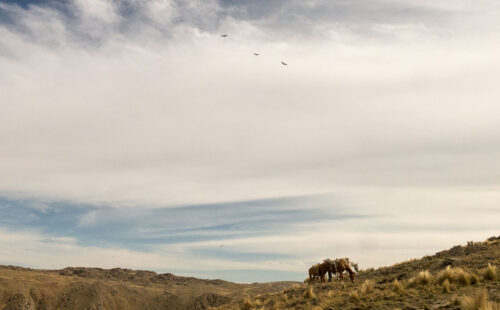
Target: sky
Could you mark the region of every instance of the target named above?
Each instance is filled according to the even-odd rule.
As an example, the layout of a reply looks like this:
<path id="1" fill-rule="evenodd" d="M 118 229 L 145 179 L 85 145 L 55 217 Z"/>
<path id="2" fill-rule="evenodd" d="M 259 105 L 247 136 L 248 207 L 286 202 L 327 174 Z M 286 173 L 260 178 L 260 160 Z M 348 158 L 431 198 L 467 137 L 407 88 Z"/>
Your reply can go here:
<path id="1" fill-rule="evenodd" d="M 500 2 L 491 0 L 407 0 L 255 1 L 231 0 L 0 0 L 0 263 L 47 269 L 71 266 L 122 267 L 241 282 L 303 280 L 310 265 L 328 257 L 349 257 L 363 268 L 378 267 L 433 253 L 470 240 L 480 241 L 499 233 L 500 221 L 500 86 Z"/>

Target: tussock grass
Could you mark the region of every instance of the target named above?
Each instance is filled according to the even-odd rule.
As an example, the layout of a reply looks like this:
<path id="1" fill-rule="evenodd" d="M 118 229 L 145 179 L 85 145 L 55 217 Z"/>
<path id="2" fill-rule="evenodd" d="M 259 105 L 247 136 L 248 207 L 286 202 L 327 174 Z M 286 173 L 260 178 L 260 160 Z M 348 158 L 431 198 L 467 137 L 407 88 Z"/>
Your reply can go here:
<path id="1" fill-rule="evenodd" d="M 450 286 L 450 281 L 447 279 L 445 279 L 442 284 L 442 289 L 444 293 L 449 293 L 451 291 Z"/>
<path id="2" fill-rule="evenodd" d="M 304 298 L 309 299 L 316 299 L 316 294 L 314 292 L 313 287 L 309 287 L 304 293 Z"/>
<path id="3" fill-rule="evenodd" d="M 403 284 L 396 279 L 395 279 L 393 283 L 392 288 L 394 292 L 400 294 L 405 292 L 405 288 Z"/>
<path id="4" fill-rule="evenodd" d="M 363 296 L 373 291 L 374 287 L 374 281 L 370 280 L 365 280 L 359 289 L 359 295 Z"/>
<path id="5" fill-rule="evenodd" d="M 425 270 L 420 272 L 414 277 L 412 278 L 408 281 L 408 287 L 423 286 L 429 285 L 432 281 L 433 277 L 431 273 L 429 271 Z"/>
<path id="6" fill-rule="evenodd" d="M 498 310 L 498 305 L 499 304 L 488 301 L 487 289 L 482 289 L 474 296 L 467 296 L 463 297 L 461 302 L 463 310 Z"/>
<path id="7" fill-rule="evenodd" d="M 443 270 L 438 274 L 437 279 L 437 283 L 442 285 L 444 281 L 448 279 L 449 283 L 454 283 L 463 286 L 467 286 L 471 284 L 473 280 L 472 279 L 472 275 L 466 271 L 461 268 L 457 267 L 453 268 L 447 265 L 446 269 Z M 474 281 L 476 280 L 478 279 L 474 279 Z"/>
<path id="8" fill-rule="evenodd" d="M 471 276 L 471 285 L 475 285 L 479 283 L 479 277 L 474 273 L 472 273 Z"/>
<path id="9" fill-rule="evenodd" d="M 348 297 L 349 297 L 349 299 L 357 301 L 361 300 L 360 299 L 360 297 L 357 290 L 354 290 L 354 291 L 350 293 Z"/>
<path id="10" fill-rule="evenodd" d="M 488 265 L 483 272 L 483 276 L 485 280 L 494 281 L 497 279 L 497 270 L 496 266 L 493 266 L 489 263 Z"/>
<path id="11" fill-rule="evenodd" d="M 461 305 L 461 301 L 460 298 L 459 298 L 455 295 L 454 295 L 451 300 L 451 303 L 450 304 L 454 306 L 458 306 Z"/>
<path id="12" fill-rule="evenodd" d="M 247 299 L 244 300 L 240 308 L 242 310 L 252 310 L 254 308 L 254 304 L 253 304 L 252 300 L 247 298 Z"/>

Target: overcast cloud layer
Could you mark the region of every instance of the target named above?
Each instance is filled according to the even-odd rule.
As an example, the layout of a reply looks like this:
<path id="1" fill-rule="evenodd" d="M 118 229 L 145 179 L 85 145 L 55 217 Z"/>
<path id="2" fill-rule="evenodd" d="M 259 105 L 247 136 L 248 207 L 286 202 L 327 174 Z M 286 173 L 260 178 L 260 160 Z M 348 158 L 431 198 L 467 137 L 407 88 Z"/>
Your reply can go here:
<path id="1" fill-rule="evenodd" d="M 499 224 L 500 152 L 500 89 L 497 82 L 500 71 L 500 4 L 496 1 L 256 1 L 224 0 L 216 1 L 134 0 L 0 1 L 0 241 L 10 250 L 0 253 L 0 262 L 54 268 L 74 265 L 128 266 L 250 281 L 249 270 L 273 270 L 254 280 L 300 279 L 306 265 L 327 256 L 351 255 L 366 266 L 377 266 L 432 252 L 469 239 L 489 237 Z M 191 256 L 206 257 L 205 270 L 189 270 L 186 261 Z M 212 252 L 221 243 L 234 246 L 230 253 Z M 105 262 L 112 250 L 123 254 L 118 262 Z M 79 228 L 72 230 L 61 224 L 68 220 Z M 41 255 L 51 266 L 39 266 Z M 143 230 L 151 224 L 161 232 Z M 342 241 L 323 237 L 341 235 Z M 32 205 L 43 207 L 34 214 Z M 210 216 L 215 207 L 220 217 Z M 397 255 L 384 255 L 391 248 Z M 254 219 L 241 225 L 244 217 Z M 125 234 L 124 227 L 135 228 Z"/>

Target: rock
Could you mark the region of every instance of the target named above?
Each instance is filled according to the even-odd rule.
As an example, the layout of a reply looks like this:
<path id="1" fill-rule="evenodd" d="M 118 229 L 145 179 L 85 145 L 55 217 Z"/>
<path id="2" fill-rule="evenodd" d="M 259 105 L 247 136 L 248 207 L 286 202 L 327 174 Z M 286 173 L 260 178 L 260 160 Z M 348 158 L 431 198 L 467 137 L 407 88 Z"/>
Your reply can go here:
<path id="1" fill-rule="evenodd" d="M 453 256 L 460 256 L 464 255 L 465 251 L 464 247 L 463 247 L 459 245 L 453 247 L 449 250 L 449 254 Z"/>
<path id="2" fill-rule="evenodd" d="M 456 265 L 456 260 L 451 258 L 446 258 L 448 259 L 444 259 L 441 264 L 442 267 L 451 266 Z"/>

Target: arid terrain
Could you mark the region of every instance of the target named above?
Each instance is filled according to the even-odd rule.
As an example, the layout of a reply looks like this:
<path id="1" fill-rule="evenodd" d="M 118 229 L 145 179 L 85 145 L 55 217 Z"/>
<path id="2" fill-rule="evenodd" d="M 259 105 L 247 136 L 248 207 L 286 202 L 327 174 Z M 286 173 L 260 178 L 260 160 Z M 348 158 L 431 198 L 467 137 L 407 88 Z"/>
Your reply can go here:
<path id="1" fill-rule="evenodd" d="M 496 310 L 500 309 L 500 284 L 498 270 L 500 263 L 500 237 L 493 237 L 484 242 L 470 242 L 465 246 L 456 246 L 448 250 L 439 252 L 434 255 L 408 261 L 386 267 L 360 271 L 353 285 L 348 279 L 342 283 L 336 282 L 321 284 L 304 284 L 296 285 L 279 293 L 270 293 L 221 306 L 219 309 L 327 309 L 341 309 L 346 310 L 353 309 L 381 309 L 402 310 L 433 309 Z"/>
<path id="2" fill-rule="evenodd" d="M 289 287 L 295 282 L 284 282 L 241 284 L 218 280 L 205 280 L 188 277 L 182 277 L 171 274 L 159 274 L 152 272 L 116 268 L 112 269 L 86 268 L 67 268 L 60 270 L 35 270 L 12 266 L 0 266 L 0 310 L 62 309 L 174 309 L 178 310 L 189 309 L 204 309 L 233 301 L 237 301 L 240 296 L 253 296 L 266 292 L 277 292 Z"/>
<path id="3" fill-rule="evenodd" d="M 125 269 L 67 268 L 60 270 L 36 270 L 12 266 L 0 266 L 0 310 L 60 309 L 254 309 L 431 309 L 498 310 L 500 300 L 500 284 L 498 270 L 500 263 L 500 238 L 493 237 L 484 242 L 470 242 L 465 246 L 459 246 L 428 256 L 377 269 L 361 270 L 352 285 L 348 279 L 342 284 L 338 282 L 309 284 L 294 282 L 284 282 L 240 284 L 219 280 L 203 280 L 194 278 Z"/>

